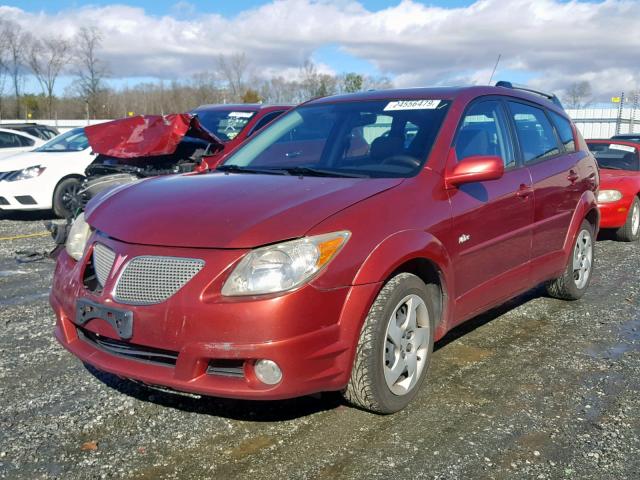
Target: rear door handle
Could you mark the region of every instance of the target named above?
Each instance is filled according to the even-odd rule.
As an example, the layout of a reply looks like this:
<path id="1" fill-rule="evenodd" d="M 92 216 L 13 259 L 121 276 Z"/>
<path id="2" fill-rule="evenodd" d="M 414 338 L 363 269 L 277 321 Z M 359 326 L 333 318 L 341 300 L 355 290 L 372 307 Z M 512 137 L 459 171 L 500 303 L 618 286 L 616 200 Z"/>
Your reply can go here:
<path id="1" fill-rule="evenodd" d="M 579 176 L 574 170 L 570 170 L 569 174 L 568 174 L 567 178 L 571 183 L 575 183 L 579 178 Z"/>
<path id="2" fill-rule="evenodd" d="M 516 196 L 520 198 L 525 199 L 530 196 L 533 192 L 533 188 L 525 184 L 521 184 L 519 187 L 518 191 L 516 192 Z"/>

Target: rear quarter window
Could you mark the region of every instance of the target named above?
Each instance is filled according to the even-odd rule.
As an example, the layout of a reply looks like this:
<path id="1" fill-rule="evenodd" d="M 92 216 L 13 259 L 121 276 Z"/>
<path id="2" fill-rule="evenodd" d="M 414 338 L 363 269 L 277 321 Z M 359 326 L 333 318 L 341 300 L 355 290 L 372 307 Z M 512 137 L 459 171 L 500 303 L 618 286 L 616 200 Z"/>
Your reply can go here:
<path id="1" fill-rule="evenodd" d="M 26 137 L 22 136 L 18 136 L 19 140 L 24 147 L 30 147 L 35 145 L 35 141 Z"/>
<path id="2" fill-rule="evenodd" d="M 573 152 L 576 150 L 575 146 L 575 142 L 574 138 L 573 131 L 571 124 L 567 119 L 558 114 L 554 112 L 550 112 L 550 115 L 565 149 L 566 152 Z"/>

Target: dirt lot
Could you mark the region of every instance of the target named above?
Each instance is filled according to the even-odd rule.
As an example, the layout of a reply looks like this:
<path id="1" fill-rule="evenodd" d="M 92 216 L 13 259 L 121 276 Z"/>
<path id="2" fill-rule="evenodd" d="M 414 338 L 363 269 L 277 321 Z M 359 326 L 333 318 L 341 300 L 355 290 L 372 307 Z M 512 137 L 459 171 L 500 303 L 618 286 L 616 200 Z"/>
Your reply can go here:
<path id="1" fill-rule="evenodd" d="M 427 386 L 408 409 L 391 417 L 376 416 L 344 406 L 335 394 L 281 402 L 255 403 L 191 397 L 160 392 L 87 368 L 58 345 L 51 334 L 54 320 L 47 298 L 54 261 L 18 264 L 14 258 L 15 250 L 46 250 L 52 246 L 48 237 L 9 238 L 42 232 L 42 224 L 37 215 L 0 220 L 0 473 L 0 478 L 261 478 L 272 479 L 299 478 L 584 478 L 605 479 L 640 478 L 640 286 L 638 281 L 640 246 L 603 240 L 597 243 L 597 267 L 589 293 L 580 302 L 566 303 L 545 297 L 539 288 L 459 328 L 437 345 Z"/>

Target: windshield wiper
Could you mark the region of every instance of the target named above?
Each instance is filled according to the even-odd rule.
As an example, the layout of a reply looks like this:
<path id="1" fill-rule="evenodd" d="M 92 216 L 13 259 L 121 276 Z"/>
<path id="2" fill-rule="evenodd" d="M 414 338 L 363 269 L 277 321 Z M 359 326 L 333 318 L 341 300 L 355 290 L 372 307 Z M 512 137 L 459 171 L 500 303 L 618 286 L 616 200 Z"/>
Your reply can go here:
<path id="1" fill-rule="evenodd" d="M 283 167 L 282 170 L 286 171 L 289 175 L 312 176 L 332 177 L 355 178 L 369 178 L 370 175 L 347 172 L 333 170 L 329 170 L 307 167 L 295 166 L 297 167 Z"/>
<path id="2" fill-rule="evenodd" d="M 221 165 L 216 168 L 215 171 L 218 171 L 230 173 L 239 173 L 260 174 L 283 175 L 288 175 L 289 173 L 285 170 L 280 169 L 264 168 L 256 168 L 236 165 L 232 164 L 226 165 Z"/>

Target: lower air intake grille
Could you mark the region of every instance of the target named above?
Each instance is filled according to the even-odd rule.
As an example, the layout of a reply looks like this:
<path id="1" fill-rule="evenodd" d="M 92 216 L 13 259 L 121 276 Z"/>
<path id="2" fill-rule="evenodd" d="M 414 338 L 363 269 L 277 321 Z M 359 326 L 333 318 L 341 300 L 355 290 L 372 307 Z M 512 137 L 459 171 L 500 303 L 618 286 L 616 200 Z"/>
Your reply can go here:
<path id="1" fill-rule="evenodd" d="M 98 348 L 112 354 L 138 360 L 169 366 L 175 366 L 178 356 L 178 352 L 160 349 L 138 345 L 114 339 L 97 334 L 83 328 L 78 328 L 77 331 L 80 338 Z"/>
<path id="2" fill-rule="evenodd" d="M 117 283 L 114 298 L 119 302 L 124 304 L 143 305 L 156 304 L 167 300 L 195 276 L 204 266 L 205 262 L 200 259 L 152 256 L 140 256 L 133 259 L 127 264 Z"/>

